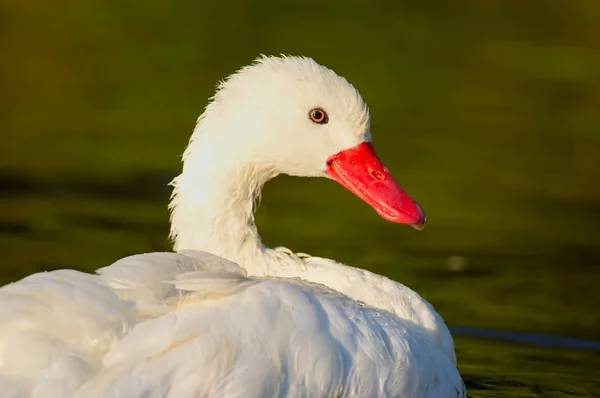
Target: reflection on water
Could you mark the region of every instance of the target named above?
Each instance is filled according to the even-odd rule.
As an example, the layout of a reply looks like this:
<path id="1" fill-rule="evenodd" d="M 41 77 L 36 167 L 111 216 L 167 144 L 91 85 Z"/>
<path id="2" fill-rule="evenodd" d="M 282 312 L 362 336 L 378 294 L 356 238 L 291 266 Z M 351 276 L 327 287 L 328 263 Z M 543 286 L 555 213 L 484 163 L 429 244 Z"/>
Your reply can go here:
<path id="1" fill-rule="evenodd" d="M 16 2 L 2 7 L 0 95 L 0 282 L 4 283 L 34 272 L 66 267 L 91 271 L 132 253 L 168 250 L 167 184 L 180 168 L 180 154 L 215 82 L 261 53 L 307 54 L 342 73 L 360 90 L 370 106 L 375 147 L 397 181 L 426 209 L 429 225 L 423 232 L 384 222 L 372 210 L 331 182 L 280 177 L 266 186 L 257 221 L 265 242 L 331 258 L 381 273 L 410 286 L 432 302 L 455 331 L 460 368 L 472 396 L 598 396 L 600 301 L 600 183 L 600 4 L 596 0 L 566 1 L 431 1 L 328 2 L 315 7 L 302 1 L 190 2 L 174 7 L 168 2 L 78 2 L 69 0 L 61 2 Z"/>

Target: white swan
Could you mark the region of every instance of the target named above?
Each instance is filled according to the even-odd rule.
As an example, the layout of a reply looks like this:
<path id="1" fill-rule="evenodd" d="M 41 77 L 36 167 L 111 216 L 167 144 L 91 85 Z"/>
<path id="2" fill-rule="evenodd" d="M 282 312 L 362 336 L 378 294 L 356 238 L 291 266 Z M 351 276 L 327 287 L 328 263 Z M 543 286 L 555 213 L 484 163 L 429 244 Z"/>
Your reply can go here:
<path id="1" fill-rule="evenodd" d="M 124 258 L 92 275 L 71 270 L 35 274 L 0 289 L 0 397 L 316 397 L 343 396 L 366 397 L 465 397 L 465 390 L 456 366 L 453 341 L 447 327 L 431 305 L 407 287 L 378 275 L 325 259 L 264 247 L 254 225 L 253 206 L 264 183 L 279 174 L 332 177 L 374 207 L 384 219 L 423 227 L 425 214 L 396 184 L 376 156 L 370 143 L 369 112 L 360 95 L 346 80 L 306 57 L 262 57 L 224 81 L 198 122 L 184 157 L 183 173 L 174 181 L 171 230 L 177 253 L 151 253 Z"/>

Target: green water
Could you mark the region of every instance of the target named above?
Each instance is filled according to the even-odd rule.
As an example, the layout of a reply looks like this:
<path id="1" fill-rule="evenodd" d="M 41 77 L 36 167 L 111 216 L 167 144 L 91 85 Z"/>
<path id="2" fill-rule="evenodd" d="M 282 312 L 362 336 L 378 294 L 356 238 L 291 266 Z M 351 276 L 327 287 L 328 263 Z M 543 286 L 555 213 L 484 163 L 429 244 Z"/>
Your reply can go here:
<path id="1" fill-rule="evenodd" d="M 285 246 L 379 272 L 410 286 L 432 302 L 449 324 L 600 340 L 600 227 L 600 4 L 596 0 L 558 1 L 437 1 L 309 2 L 226 1 L 215 4 L 152 1 L 47 1 L 0 2 L 0 280 L 6 283 L 33 272 L 69 267 L 90 271 L 136 252 L 168 250 L 167 182 L 180 170 L 180 153 L 216 82 L 261 53 L 306 54 L 344 74 L 358 88 L 370 106 L 375 147 L 398 181 L 428 211 L 428 227 L 422 232 L 383 221 L 368 207 L 331 181 L 280 178 L 267 185 L 257 219 L 266 243 Z M 472 397 L 522 396 L 527 397 L 600 396 L 600 350 L 525 344 L 456 334 L 459 367 Z"/>

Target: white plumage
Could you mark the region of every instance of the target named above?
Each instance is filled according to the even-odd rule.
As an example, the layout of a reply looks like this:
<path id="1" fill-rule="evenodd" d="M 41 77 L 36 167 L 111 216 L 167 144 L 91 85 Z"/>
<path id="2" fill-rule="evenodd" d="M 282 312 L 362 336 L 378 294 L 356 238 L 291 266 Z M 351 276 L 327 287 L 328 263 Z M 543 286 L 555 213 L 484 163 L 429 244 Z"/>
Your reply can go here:
<path id="1" fill-rule="evenodd" d="M 409 288 L 381 276 L 326 259 L 295 254 L 284 248 L 270 249 L 262 245 L 253 220 L 253 207 L 264 182 L 280 173 L 323 177 L 331 156 L 370 141 L 368 110 L 359 94 L 347 81 L 309 59 L 296 57 L 262 58 L 225 81 L 198 123 L 185 155 L 183 173 L 174 181 L 175 191 L 172 203 L 172 233 L 178 253 L 150 253 L 124 258 L 92 275 L 70 270 L 35 274 L 0 289 L 0 397 L 314 397 L 337 396 L 376 397 L 462 397 L 466 394 L 456 364 L 453 341 L 443 320 L 427 302 Z M 330 121 L 325 125 L 314 125 L 305 114 L 315 106 L 326 110 Z M 361 196 L 380 212 L 384 202 L 373 203 Z"/>

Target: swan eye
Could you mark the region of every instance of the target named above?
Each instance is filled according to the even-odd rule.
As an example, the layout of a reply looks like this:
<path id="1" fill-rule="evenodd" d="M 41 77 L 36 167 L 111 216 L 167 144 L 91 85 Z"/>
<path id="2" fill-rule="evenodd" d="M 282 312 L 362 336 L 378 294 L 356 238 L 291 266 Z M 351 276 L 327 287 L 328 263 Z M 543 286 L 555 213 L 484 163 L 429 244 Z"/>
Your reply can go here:
<path id="1" fill-rule="evenodd" d="M 314 108 L 316 109 L 312 109 L 309 113 L 310 120 L 317 124 L 326 124 L 328 121 L 328 116 L 326 112 L 323 109 L 319 108 Z"/>

